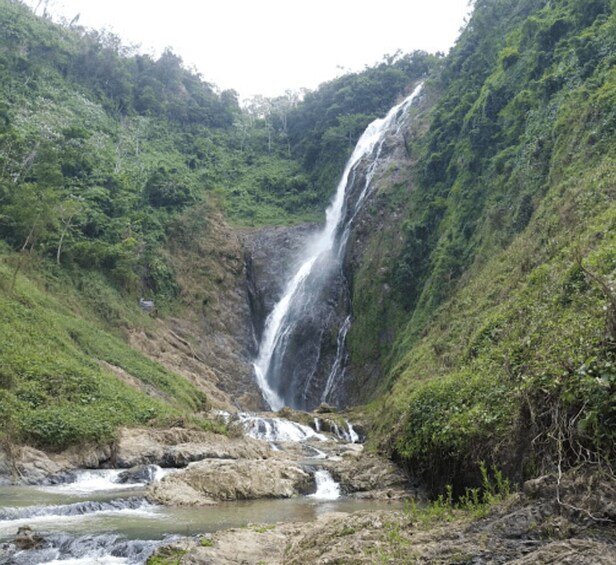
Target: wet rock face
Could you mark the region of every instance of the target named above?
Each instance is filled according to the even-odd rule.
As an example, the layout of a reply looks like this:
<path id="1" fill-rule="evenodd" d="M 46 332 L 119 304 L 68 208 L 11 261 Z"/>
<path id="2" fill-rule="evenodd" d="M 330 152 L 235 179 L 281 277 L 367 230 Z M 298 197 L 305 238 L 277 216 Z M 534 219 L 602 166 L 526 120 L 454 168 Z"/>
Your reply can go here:
<path id="1" fill-rule="evenodd" d="M 316 267 L 306 283 L 312 287 L 312 292 L 306 300 L 299 301 L 291 306 L 289 316 L 293 321 L 284 337 L 287 346 L 277 350 L 272 359 L 270 383 L 275 383 L 275 388 L 288 405 L 301 410 L 310 410 L 318 406 L 325 399 L 323 395 L 336 357 L 338 333 L 347 315 L 348 307 L 348 294 L 345 279 L 340 270 L 327 261 L 321 261 Z M 336 397 L 328 396 L 327 400 L 331 401 L 338 405 L 344 405 L 342 391 L 338 388 L 340 394 Z"/>
<path id="2" fill-rule="evenodd" d="M 289 312 L 289 318 L 296 321 L 285 335 L 286 344 L 273 358 L 268 381 L 289 406 L 301 409 L 311 409 L 320 404 L 327 380 L 336 355 L 338 332 L 348 312 L 348 293 L 345 277 L 333 257 L 322 257 L 306 282 L 307 300 L 294 302 Z M 310 239 L 321 228 L 313 224 L 294 227 L 278 227 L 261 230 L 246 240 L 246 259 L 249 293 L 255 336 L 259 342 L 263 333 L 266 319 L 282 296 L 287 284 L 301 265 L 303 252 Z M 341 398 L 334 399 L 338 404 Z"/>
<path id="3" fill-rule="evenodd" d="M 298 266 L 298 258 L 307 241 L 317 231 L 318 226 L 314 224 L 285 227 L 268 227 L 246 236 L 244 240 L 248 294 L 256 340 L 260 340 L 263 330 L 265 320 L 277 302 L 281 297 L 286 285 Z"/>
<path id="4" fill-rule="evenodd" d="M 157 467 L 153 465 L 137 465 L 119 474 L 118 477 L 117 482 L 122 484 L 145 483 L 149 482 L 153 480 L 157 471 Z"/>

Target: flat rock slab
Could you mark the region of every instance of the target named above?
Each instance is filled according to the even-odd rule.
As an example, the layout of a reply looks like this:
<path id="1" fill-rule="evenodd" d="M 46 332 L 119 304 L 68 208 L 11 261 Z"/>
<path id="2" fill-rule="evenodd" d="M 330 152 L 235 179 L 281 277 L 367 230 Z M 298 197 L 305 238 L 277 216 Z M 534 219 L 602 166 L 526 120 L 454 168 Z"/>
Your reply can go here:
<path id="1" fill-rule="evenodd" d="M 237 459 L 241 458 L 262 459 L 271 456 L 271 450 L 267 444 L 251 438 L 239 437 L 230 437 L 216 433 L 177 428 L 168 430 L 144 429 L 122 429 L 115 451 L 115 463 L 118 467 L 127 468 L 147 464 L 155 464 L 167 467 L 183 467 L 192 462 L 204 459 Z"/>
<path id="2" fill-rule="evenodd" d="M 263 498 L 287 498 L 314 491 L 314 478 L 298 465 L 288 461 L 272 459 L 266 460 L 253 459 L 239 460 L 210 459 L 190 464 L 187 468 L 166 477 L 161 481 L 150 486 L 148 496 L 151 500 L 168 505 L 206 505 L 221 501 L 243 500 Z"/>

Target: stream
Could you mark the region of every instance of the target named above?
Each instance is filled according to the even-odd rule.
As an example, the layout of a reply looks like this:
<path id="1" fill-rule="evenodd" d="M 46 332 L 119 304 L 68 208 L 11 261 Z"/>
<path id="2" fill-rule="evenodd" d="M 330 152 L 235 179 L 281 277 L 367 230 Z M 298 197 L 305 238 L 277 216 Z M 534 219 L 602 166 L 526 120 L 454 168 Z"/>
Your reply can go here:
<path id="1" fill-rule="evenodd" d="M 147 483 L 121 484 L 120 469 L 76 470 L 71 482 L 49 486 L 0 486 L 0 564 L 29 565 L 48 563 L 65 565 L 84 564 L 143 564 L 157 547 L 178 537 L 209 533 L 222 529 L 265 523 L 309 521 L 326 512 L 351 512 L 378 507 L 393 508 L 391 503 L 355 499 L 341 495 L 340 488 L 326 471 L 318 468 L 325 454 L 314 445 L 328 438 L 306 426 L 277 418 L 243 415 L 246 434 L 282 447 L 285 442 L 309 442 L 315 455 L 305 461 L 313 467 L 317 489 L 314 494 L 286 499 L 266 499 L 247 501 L 222 502 L 208 507 L 170 507 L 153 504 L 145 497 Z M 19 528 L 26 526 L 44 540 L 40 548 L 16 551 L 11 547 Z M 152 480 L 158 480 L 176 470 L 153 467 Z M 353 441 L 357 438 L 349 424 L 348 429 L 339 431 L 341 437 Z"/>

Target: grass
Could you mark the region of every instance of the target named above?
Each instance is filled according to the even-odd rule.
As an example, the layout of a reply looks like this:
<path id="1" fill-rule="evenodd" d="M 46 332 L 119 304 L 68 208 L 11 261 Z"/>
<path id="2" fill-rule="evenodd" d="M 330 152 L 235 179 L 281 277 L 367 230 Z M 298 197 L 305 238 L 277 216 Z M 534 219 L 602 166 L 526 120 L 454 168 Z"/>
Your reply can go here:
<path id="1" fill-rule="evenodd" d="M 10 256 L 4 255 L 5 262 L 0 264 L 0 343 L 0 414 L 5 425 L 3 431 L 6 439 L 18 442 L 24 441 L 43 448 L 58 450 L 75 443 L 112 441 L 117 427 L 141 425 L 176 420 L 201 409 L 207 403 L 204 394 L 182 377 L 169 371 L 131 348 L 120 334 L 126 326 L 113 327 L 108 320 L 96 320 L 86 298 L 82 298 L 67 276 L 61 281 L 37 278 L 36 271 L 18 277 L 15 287 L 11 288 L 12 271 L 5 263 Z M 116 303 L 110 301 L 108 308 L 126 312 L 131 321 L 123 317 L 123 324 L 136 323 L 142 316 L 144 325 L 149 321 L 137 311 L 116 297 Z M 110 366 L 127 373 L 138 386 L 132 386 L 120 379 Z M 208 427 L 207 422 L 194 421 L 202 427 Z M 102 284 L 96 276 L 92 283 Z"/>
<path id="2" fill-rule="evenodd" d="M 272 530 L 276 527 L 275 524 L 265 524 L 267 525 L 262 525 L 256 526 L 252 529 L 256 532 L 259 533 L 264 533 L 268 532 Z"/>
<path id="3" fill-rule="evenodd" d="M 164 548 L 159 550 L 156 555 L 150 557 L 146 562 L 147 565 L 180 565 L 182 562 L 182 557 L 188 553 L 188 551 L 176 548 Z"/>
<path id="4" fill-rule="evenodd" d="M 373 404 L 370 411 L 378 429 L 376 441 L 393 451 L 440 490 L 483 458 L 499 465 L 519 480 L 554 461 L 560 434 L 567 438 L 567 453 L 592 453 L 592 459 L 614 459 L 614 387 L 616 371 L 608 318 L 613 307 L 616 266 L 616 183 L 613 139 L 600 146 L 578 146 L 583 125 L 574 115 L 570 129 L 559 131 L 542 197 L 535 200 L 533 216 L 527 226 L 506 245 L 497 243 L 497 232 L 486 224 L 482 228 L 483 248 L 454 287 L 447 300 L 419 328 L 417 318 L 408 316 L 408 325 L 398 330 L 391 364 L 381 385 L 382 400 Z M 375 293 L 382 287 L 355 288 L 355 293 Z M 565 102 L 561 113 L 568 116 L 572 109 Z"/>

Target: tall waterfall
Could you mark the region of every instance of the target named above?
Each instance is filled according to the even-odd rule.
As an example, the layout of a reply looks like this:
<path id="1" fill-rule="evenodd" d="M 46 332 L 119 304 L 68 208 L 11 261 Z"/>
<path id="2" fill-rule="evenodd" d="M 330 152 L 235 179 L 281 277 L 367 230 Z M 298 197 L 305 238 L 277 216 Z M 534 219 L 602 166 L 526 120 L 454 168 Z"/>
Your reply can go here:
<path id="1" fill-rule="evenodd" d="M 372 179 L 377 168 L 385 140 L 390 136 L 399 133 L 404 115 L 421 90 L 421 83 L 408 98 L 391 109 L 386 116 L 369 124 L 357 143 L 340 179 L 334 199 L 326 212 L 326 225 L 307 245 L 303 252 L 300 265 L 266 320 L 254 368 L 257 382 L 266 401 L 274 411 L 286 405 L 298 408 L 311 408 L 322 401 L 329 400 L 335 391 L 339 374 L 344 370 L 345 338 L 350 325 L 349 302 L 342 266 L 346 246 L 354 220 L 370 193 Z M 356 173 L 359 166 L 366 167 L 362 175 Z"/>

